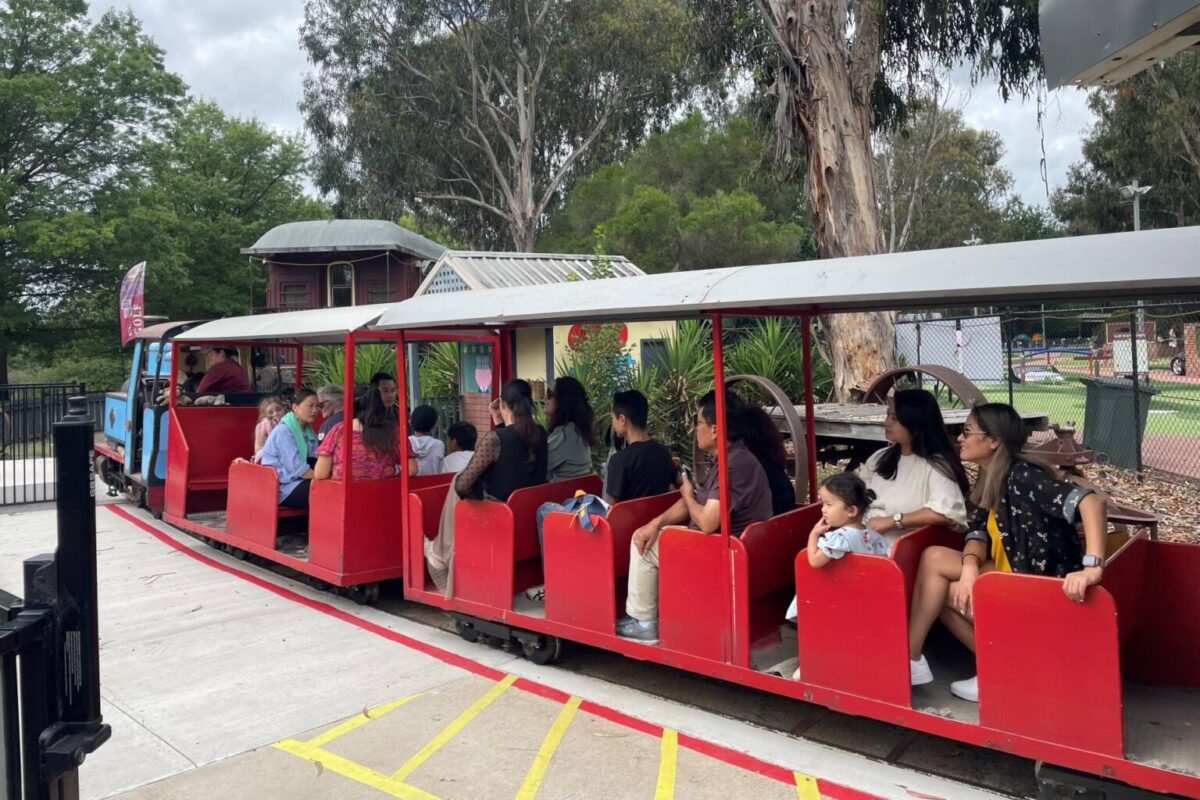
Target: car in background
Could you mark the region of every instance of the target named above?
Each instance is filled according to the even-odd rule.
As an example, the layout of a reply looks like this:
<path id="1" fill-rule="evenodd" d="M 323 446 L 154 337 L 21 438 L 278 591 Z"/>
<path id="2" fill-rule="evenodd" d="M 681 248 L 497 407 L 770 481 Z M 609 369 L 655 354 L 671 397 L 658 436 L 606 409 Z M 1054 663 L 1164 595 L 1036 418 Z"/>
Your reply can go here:
<path id="1" fill-rule="evenodd" d="M 1024 368 L 1023 372 L 1022 381 L 1026 383 L 1061 383 L 1065 382 L 1065 378 L 1058 370 L 1051 366 L 1043 365 L 1032 365 Z"/>

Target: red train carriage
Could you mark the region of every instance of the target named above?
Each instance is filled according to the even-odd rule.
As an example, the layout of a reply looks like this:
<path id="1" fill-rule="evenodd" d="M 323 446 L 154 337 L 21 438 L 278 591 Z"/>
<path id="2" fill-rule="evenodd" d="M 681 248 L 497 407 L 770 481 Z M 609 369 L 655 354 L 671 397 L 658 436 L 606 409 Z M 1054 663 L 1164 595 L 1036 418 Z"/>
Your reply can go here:
<path id="1" fill-rule="evenodd" d="M 173 409 L 171 474 L 168 479 L 168 519 L 187 528 L 343 586 L 400 576 L 406 597 L 453 612 L 463 636 L 514 639 L 539 663 L 555 660 L 562 640 L 575 641 L 980 746 L 999 749 L 1094 777 L 1111 796 L 1130 786 L 1200 799 L 1200 547 L 1133 537 L 1112 553 L 1102 580 L 1080 605 L 1065 600 L 1059 579 L 991 573 L 978 580 L 975 593 L 979 705 L 954 700 L 941 684 L 914 691 L 908 680 L 907 632 L 909 601 L 920 555 L 931 544 L 961 545 L 961 535 L 932 527 L 903 535 L 889 557 L 848 555 L 831 569 L 811 570 L 803 543 L 818 511 L 810 505 L 749 527 L 739 539 L 730 536 L 727 501 L 719 535 L 667 528 L 660 539 L 660 643 L 653 647 L 614 636 L 614 624 L 623 606 L 630 536 L 673 499 L 667 496 L 617 504 L 592 532 L 581 531 L 565 513 L 547 518 L 544 550 L 538 545 L 533 516 L 541 501 L 562 499 L 570 487 L 551 485 L 516 491 L 507 502 L 462 501 L 457 512 L 453 597 L 436 592 L 423 564 L 423 539 L 434 535 L 449 481 L 400 478 L 400 496 L 347 486 L 337 490 L 328 522 L 309 520 L 309 561 L 279 559 L 267 540 L 273 519 L 255 521 L 244 537 L 203 525 L 193 515 L 236 504 L 228 461 L 249 435 L 240 409 L 224 411 L 233 445 L 206 434 L 195 410 Z M 404 374 L 404 346 L 415 341 L 468 337 L 492 341 L 497 385 L 514 374 L 510 333 L 520 327 L 701 317 L 712 322 L 715 383 L 725 383 L 721 331 L 726 318 L 788 314 L 804 320 L 806 355 L 810 316 L 844 312 L 1194 294 L 1200 291 L 1200 227 L 849 259 L 716 270 L 527 288 L 414 298 L 340 327 L 305 321 L 324 334 L 289 328 L 274 341 L 293 343 L 340 339 L 349 353 L 364 340 L 397 342 L 397 374 Z M 810 494 L 815 490 L 815 441 L 810 373 L 801 457 Z M 312 564 L 320 540 L 347 564 L 353 556 L 373 560 L 370 573 Z M 800 598 L 795 642 L 779 636 L 784 608 L 793 591 Z M 788 654 L 799 659 L 799 681 L 766 671 Z M 547 587 L 544 606 L 527 602 L 522 590 L 542 582 Z M 929 652 L 937 675 L 951 675 L 950 653 Z M 579 479 L 580 488 L 595 490 L 599 478 Z M 350 518 L 360 501 L 372 513 Z M 206 335 L 201 327 L 187 335 L 192 342 Z M 718 427 L 725 416 L 718 392 Z"/>

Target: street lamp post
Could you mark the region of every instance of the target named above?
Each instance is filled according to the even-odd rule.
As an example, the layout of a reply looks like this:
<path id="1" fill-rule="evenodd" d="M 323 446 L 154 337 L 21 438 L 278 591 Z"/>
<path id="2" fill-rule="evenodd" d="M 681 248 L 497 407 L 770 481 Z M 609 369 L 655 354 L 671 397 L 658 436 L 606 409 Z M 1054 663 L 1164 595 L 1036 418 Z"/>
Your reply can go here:
<path id="1" fill-rule="evenodd" d="M 1140 199 L 1151 190 L 1153 186 L 1140 186 L 1138 180 L 1134 179 L 1130 185 L 1121 187 L 1120 191 L 1125 198 L 1132 199 L 1133 210 L 1134 232 L 1140 232 Z M 1145 316 L 1144 301 L 1140 299 L 1137 301 L 1136 324 L 1136 329 L 1131 332 L 1131 347 L 1136 348 L 1138 332 L 1145 332 Z M 1136 381 L 1138 376 L 1134 375 Z"/>

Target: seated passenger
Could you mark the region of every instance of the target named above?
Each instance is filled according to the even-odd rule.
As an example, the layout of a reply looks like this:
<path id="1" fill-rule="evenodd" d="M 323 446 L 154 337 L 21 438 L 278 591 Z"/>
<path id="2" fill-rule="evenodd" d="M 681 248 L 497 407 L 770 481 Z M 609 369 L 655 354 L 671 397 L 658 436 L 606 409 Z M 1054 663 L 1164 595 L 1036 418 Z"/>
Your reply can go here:
<path id="1" fill-rule="evenodd" d="M 1107 525 L 1105 500 L 1091 489 L 1056 479 L 1047 468 L 1026 459 L 1021 452 L 1028 434 L 1022 417 L 1007 404 L 989 403 L 974 407 L 959 436 L 962 458 L 979 465 L 979 474 L 970 496 L 974 507 L 963 551 L 937 546 L 927 548 L 922 554 L 913 592 L 909 627 L 910 669 L 912 685 L 930 684 L 934 677 L 922 652 L 927 634 L 939 618 L 968 649 L 975 650 L 972 596 L 973 585 L 980 574 L 994 570 L 1063 578 L 1063 593 L 1074 602 L 1084 602 L 1087 588 L 1100 582 L 1103 573 Z M 977 677 L 951 683 L 951 693 L 973 702 L 978 702 Z M 1082 555 L 1075 523 L 1082 522 L 1086 543 L 1086 555 Z"/>
<path id="2" fill-rule="evenodd" d="M 385 479 L 399 475 L 401 459 L 398 425 L 391 419 L 383 405 L 378 393 L 370 393 L 365 400 L 365 406 L 358 415 L 351 420 L 352 434 L 352 477 L 353 481 Z M 314 480 L 330 479 L 343 481 L 345 472 L 345 455 L 343 443 L 346 424 L 338 421 L 319 445 Z M 418 461 L 412 448 L 408 446 L 406 462 L 409 476 L 417 475 Z"/>
<path id="3" fill-rule="evenodd" d="M 278 396 L 270 396 L 263 399 L 259 405 L 259 418 L 254 430 L 254 461 L 257 462 L 259 454 L 263 448 L 269 435 L 287 412 L 287 405 L 285 400 Z"/>
<path id="4" fill-rule="evenodd" d="M 312 467 L 316 460 L 316 435 L 311 426 L 317 415 L 317 399 L 315 393 L 307 389 L 299 389 L 291 399 L 291 410 L 271 432 L 260 454 L 259 463 L 276 469 L 279 477 L 279 505 L 292 508 L 308 508 L 310 482 L 314 475 Z"/>
<path id="5" fill-rule="evenodd" d="M 721 526 L 719 470 L 716 460 L 719 436 L 726 436 L 728 464 L 724 465 L 728 474 L 731 529 L 730 535 L 737 536 L 751 523 L 768 519 L 772 516 L 771 496 L 765 473 L 760 463 L 743 443 L 745 405 L 733 393 L 726 392 L 726 431 L 719 431 L 716 425 L 716 392 L 709 392 L 700 401 L 695 420 L 695 437 L 697 446 L 709 459 L 708 470 L 702 484 L 694 487 L 686 471 L 682 476 L 681 499 L 664 512 L 635 532 L 631 544 L 626 617 L 617 624 L 617 635 L 650 644 L 658 642 L 658 543 L 661 530 L 668 525 L 685 524 L 702 533 L 718 533 Z"/>
<path id="6" fill-rule="evenodd" d="M 787 459 L 783 435 L 776 424 L 764 409 L 754 403 L 747 403 L 744 442 L 763 467 L 771 491 L 773 515 L 779 515 L 795 509 L 796 504 L 796 489 L 787 472 Z"/>
<path id="7" fill-rule="evenodd" d="M 459 498 L 492 499 L 505 502 L 514 490 L 545 483 L 547 457 L 545 429 L 535 422 L 531 388 L 526 381 L 517 379 L 508 381 L 503 387 L 497 408 L 504 425 L 484 434 L 466 467 L 453 481 L 444 506 L 437 536 L 424 544 L 426 561 L 436 586 L 451 596 L 453 589 L 450 579 L 453 569 L 454 509 Z"/>
<path id="8" fill-rule="evenodd" d="M 628 444 L 610 459 L 606 474 L 606 491 L 604 500 L 607 504 L 665 493 L 676 487 L 679 479 L 679 471 L 668 449 L 659 443 L 651 440 L 645 429 L 648 418 L 648 400 L 639 392 L 633 390 L 614 393 L 611 415 L 612 430 Z M 606 511 L 601 504 L 584 497 L 577 497 L 564 503 L 552 502 L 541 504 L 536 517 L 539 545 L 544 549 L 544 521 L 548 514 L 557 511 L 575 511 L 582 508 L 581 513 L 592 513 L 603 516 Z M 544 584 L 526 590 L 526 597 L 537 602 L 544 601 Z M 591 512 L 579 504 L 583 503 L 598 510 Z"/>
<path id="9" fill-rule="evenodd" d="M 322 443 L 334 426 L 343 421 L 345 403 L 344 388 L 330 384 L 321 387 L 317 392 L 319 408 L 323 421 L 317 435 L 318 445 Z"/>
<path id="10" fill-rule="evenodd" d="M 399 420 L 398 397 L 398 385 L 394 377 L 385 372 L 378 372 L 370 378 L 368 393 L 378 393 L 387 412 L 395 420 Z"/>
<path id="11" fill-rule="evenodd" d="M 238 352 L 236 348 L 220 347 L 214 347 L 205 349 L 206 371 L 196 390 L 198 394 L 217 394 L 241 392 L 249 392 L 251 388 L 246 372 L 237 361 Z"/>
<path id="12" fill-rule="evenodd" d="M 818 492 L 821 508 L 821 518 L 810 531 L 807 546 L 809 564 L 814 568 L 822 568 L 832 560 L 841 559 L 847 552 L 887 556 L 889 545 L 883 537 L 863 524 L 863 515 L 875 497 L 859 477 L 848 471 L 831 475 L 822 482 Z M 794 598 L 786 613 L 786 619 L 795 620 L 797 616 L 797 600 Z"/>
<path id="13" fill-rule="evenodd" d="M 544 409 L 548 423 L 547 450 L 547 480 L 554 481 L 586 476 L 593 473 L 591 457 L 594 440 L 594 416 L 586 390 L 578 380 L 572 377 L 561 377 L 556 379 L 552 388 L 547 394 Z"/>
<path id="14" fill-rule="evenodd" d="M 409 437 L 410 448 L 416 453 L 419 466 L 419 475 L 436 474 L 443 471 L 443 460 L 446 446 L 432 435 L 438 425 L 438 415 L 436 409 L 429 405 L 418 405 L 410 414 L 410 427 L 413 432 Z"/>
<path id="15" fill-rule="evenodd" d="M 473 454 L 476 445 L 477 433 L 476 428 L 470 422 L 460 421 L 451 426 L 447 432 L 447 439 L 448 453 L 444 459 L 442 468 L 443 472 L 459 473 L 467 466 Z"/>
<path id="16" fill-rule="evenodd" d="M 929 391 L 914 389 L 896 392 L 889 402 L 884 428 L 890 446 L 871 455 L 859 471 L 860 476 L 877 497 L 865 517 L 866 524 L 893 544 L 905 531 L 928 525 L 943 525 L 958 530 L 965 530 L 967 513 L 964 499 L 970 489 L 958 451 L 947 432 L 936 398 Z"/>
<path id="17" fill-rule="evenodd" d="M 613 434 L 620 437 L 625 445 L 611 456 L 606 473 L 605 499 L 609 504 L 666 493 L 678 487 L 680 479 L 679 470 L 668 448 L 650 437 L 646 429 L 648 423 L 649 405 L 644 395 L 636 390 L 616 392 L 612 397 L 611 422 Z"/>

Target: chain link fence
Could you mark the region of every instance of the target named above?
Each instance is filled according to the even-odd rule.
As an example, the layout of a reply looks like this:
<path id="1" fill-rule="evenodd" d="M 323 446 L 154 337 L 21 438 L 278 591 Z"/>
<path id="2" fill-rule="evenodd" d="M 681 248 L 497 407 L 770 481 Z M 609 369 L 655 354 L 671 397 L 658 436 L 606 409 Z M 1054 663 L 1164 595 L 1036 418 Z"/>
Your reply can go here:
<path id="1" fill-rule="evenodd" d="M 902 366 L 939 365 L 966 374 L 988 401 L 1010 402 L 1021 413 L 1044 413 L 1049 423 L 1062 429 L 1061 440 L 1072 439 L 1093 463 L 1129 469 L 1148 469 L 1200 482 L 1200 358 L 1197 354 L 1197 339 L 1200 332 L 1200 301 L 1144 302 L 1133 300 L 1116 304 L 943 310 L 900 315 L 896 331 L 897 352 Z M 1054 431 L 1035 434 L 1035 443 L 1044 443 L 1057 437 Z"/>

